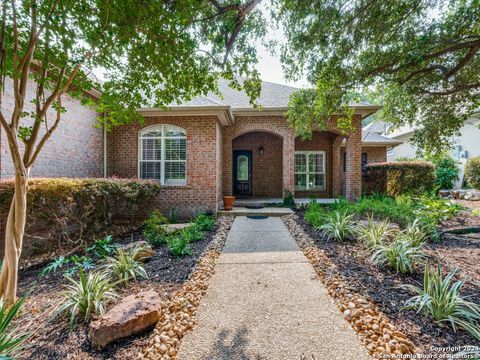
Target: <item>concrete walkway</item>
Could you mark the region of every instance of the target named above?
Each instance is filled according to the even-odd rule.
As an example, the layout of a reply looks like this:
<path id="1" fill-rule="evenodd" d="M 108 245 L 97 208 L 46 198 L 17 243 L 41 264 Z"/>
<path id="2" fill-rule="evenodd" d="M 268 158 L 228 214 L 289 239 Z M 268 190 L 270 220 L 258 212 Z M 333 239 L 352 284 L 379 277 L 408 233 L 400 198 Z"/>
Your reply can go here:
<path id="1" fill-rule="evenodd" d="M 365 348 L 329 297 L 327 291 L 316 275 L 313 268 L 298 247 L 280 218 L 252 219 L 245 217 L 236 217 L 206 294 L 202 300 L 197 313 L 198 325 L 184 337 L 177 359 L 186 360 L 220 359 L 225 360 L 301 359 L 303 354 L 307 360 L 353 359 L 357 360 L 370 359 Z"/>

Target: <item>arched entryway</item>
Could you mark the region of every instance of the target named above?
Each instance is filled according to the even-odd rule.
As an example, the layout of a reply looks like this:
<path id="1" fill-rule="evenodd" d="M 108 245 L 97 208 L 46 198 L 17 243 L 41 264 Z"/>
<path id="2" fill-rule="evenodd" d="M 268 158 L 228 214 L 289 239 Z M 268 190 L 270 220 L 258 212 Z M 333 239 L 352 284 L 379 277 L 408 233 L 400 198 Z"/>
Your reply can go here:
<path id="1" fill-rule="evenodd" d="M 233 193 L 238 197 L 246 197 L 277 198 L 283 196 L 283 138 L 277 135 L 267 132 L 255 131 L 243 134 L 232 140 L 232 155 Z"/>

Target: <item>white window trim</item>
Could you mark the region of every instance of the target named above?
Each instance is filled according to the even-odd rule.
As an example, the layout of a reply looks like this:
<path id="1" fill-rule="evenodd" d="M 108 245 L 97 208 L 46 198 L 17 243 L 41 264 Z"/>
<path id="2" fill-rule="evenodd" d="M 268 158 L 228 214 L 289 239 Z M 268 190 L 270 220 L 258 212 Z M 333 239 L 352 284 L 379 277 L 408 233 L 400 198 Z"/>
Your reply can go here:
<path id="1" fill-rule="evenodd" d="M 186 143 L 186 160 L 165 160 L 165 139 L 187 139 L 186 133 L 186 129 L 174 125 L 164 124 L 162 125 L 152 125 L 141 129 L 138 133 L 138 145 L 137 168 L 137 174 L 138 178 L 141 178 L 141 163 L 145 162 L 160 163 L 160 184 L 168 186 L 185 186 L 187 183 L 187 166 L 188 148 Z M 161 160 L 142 160 L 143 152 L 143 139 L 161 139 Z M 165 163 L 170 162 L 177 163 L 182 161 L 185 165 L 185 179 L 175 179 L 165 180 Z M 165 136 L 165 128 L 176 129 L 183 131 L 185 135 L 181 137 L 177 136 Z M 161 130 L 161 136 L 149 137 L 144 137 L 144 135 L 155 130 L 156 129 Z"/>
<path id="2" fill-rule="evenodd" d="M 326 151 L 295 151 L 294 156 L 297 154 L 306 154 L 307 156 L 306 163 L 306 167 L 307 171 L 305 172 L 300 172 L 294 171 L 294 175 L 296 174 L 307 175 L 306 187 L 305 189 L 299 188 L 298 189 L 295 183 L 295 190 L 300 191 L 325 191 L 326 189 Z M 323 154 L 322 158 L 323 162 L 322 166 L 323 170 L 322 172 L 309 172 L 308 169 L 308 156 L 312 154 Z M 308 176 L 310 174 L 320 174 L 324 176 L 324 183 L 322 187 L 318 187 L 310 189 L 309 187 Z"/>

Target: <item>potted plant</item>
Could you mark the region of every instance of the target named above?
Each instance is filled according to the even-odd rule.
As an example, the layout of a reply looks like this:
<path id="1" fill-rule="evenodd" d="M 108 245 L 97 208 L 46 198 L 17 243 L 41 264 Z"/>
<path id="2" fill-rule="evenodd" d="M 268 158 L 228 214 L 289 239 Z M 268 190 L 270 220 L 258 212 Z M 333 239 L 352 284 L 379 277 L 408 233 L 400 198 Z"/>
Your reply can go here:
<path id="1" fill-rule="evenodd" d="M 223 196 L 223 205 L 224 209 L 229 211 L 233 209 L 233 205 L 235 200 L 235 196 Z"/>

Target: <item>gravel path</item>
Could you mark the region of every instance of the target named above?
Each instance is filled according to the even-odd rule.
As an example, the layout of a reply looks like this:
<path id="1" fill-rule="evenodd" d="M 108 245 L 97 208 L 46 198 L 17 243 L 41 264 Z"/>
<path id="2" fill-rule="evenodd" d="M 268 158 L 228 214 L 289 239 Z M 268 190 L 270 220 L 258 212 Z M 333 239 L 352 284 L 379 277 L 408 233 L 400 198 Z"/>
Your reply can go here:
<path id="1" fill-rule="evenodd" d="M 230 232 L 207 291 L 199 306 L 197 315 L 198 325 L 184 337 L 177 358 L 181 360 L 210 359 L 221 360 L 252 359 L 352 359 L 361 360 L 370 358 L 356 334 L 341 315 L 308 261 L 298 247 L 280 218 L 270 218 L 257 220 L 237 216 Z"/>

